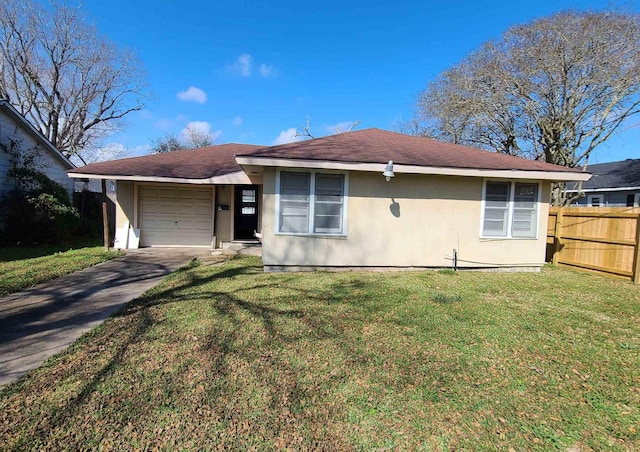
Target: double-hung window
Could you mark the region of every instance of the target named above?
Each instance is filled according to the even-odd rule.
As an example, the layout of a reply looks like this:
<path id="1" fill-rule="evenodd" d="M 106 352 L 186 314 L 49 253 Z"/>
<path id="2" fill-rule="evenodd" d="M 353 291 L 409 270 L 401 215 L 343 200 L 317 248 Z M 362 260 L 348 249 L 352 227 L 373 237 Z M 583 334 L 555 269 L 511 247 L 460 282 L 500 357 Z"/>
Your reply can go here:
<path id="1" fill-rule="evenodd" d="M 485 181 L 484 204 L 482 231 L 482 236 L 486 237 L 521 238 L 535 238 L 537 234 L 539 185 L 537 183 L 525 182 L 493 181 Z"/>
<path id="2" fill-rule="evenodd" d="M 589 195 L 587 199 L 587 203 L 588 207 L 599 207 L 603 206 L 603 202 L 602 195 Z"/>
<path id="3" fill-rule="evenodd" d="M 278 209 L 276 230 L 280 233 L 332 235 L 342 235 L 346 233 L 345 211 L 346 189 L 346 176 L 342 174 L 310 172 L 279 171 L 278 176 Z"/>

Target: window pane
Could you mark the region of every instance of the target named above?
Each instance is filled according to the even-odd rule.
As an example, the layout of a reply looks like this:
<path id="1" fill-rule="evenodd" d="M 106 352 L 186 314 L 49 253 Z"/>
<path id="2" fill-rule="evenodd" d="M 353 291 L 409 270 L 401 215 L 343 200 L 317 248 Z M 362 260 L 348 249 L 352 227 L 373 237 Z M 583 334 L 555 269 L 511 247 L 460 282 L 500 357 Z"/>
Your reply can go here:
<path id="1" fill-rule="evenodd" d="M 305 233 L 309 233 L 309 209 L 310 187 L 310 174 L 306 173 L 282 172 L 280 175 L 280 181 L 279 232 Z"/>
<path id="2" fill-rule="evenodd" d="M 242 207 L 241 212 L 242 214 L 247 215 L 251 215 L 255 214 L 255 207 Z"/>
<path id="3" fill-rule="evenodd" d="M 251 203 L 255 202 L 255 190 L 242 190 L 242 202 L 245 203 Z"/>
<path id="4" fill-rule="evenodd" d="M 304 233 L 308 232 L 308 203 L 281 202 L 280 209 L 280 232 L 285 232 Z"/>
<path id="5" fill-rule="evenodd" d="M 333 203 L 317 203 L 315 207 L 315 213 L 314 232 L 331 232 L 335 233 L 341 231 L 342 215 L 342 205 Z"/>
<path id="6" fill-rule="evenodd" d="M 492 201 L 498 203 L 502 203 L 506 204 L 509 199 L 509 194 L 510 184 L 506 183 L 488 182 L 486 185 L 486 201 Z"/>
<path id="7" fill-rule="evenodd" d="M 282 198 L 288 200 L 308 201 L 310 192 L 310 174 L 306 173 L 295 173 L 281 172 L 281 184 L 280 189 Z"/>
<path id="8" fill-rule="evenodd" d="M 537 201 L 537 184 L 515 184 L 514 202 L 514 206 L 517 208 L 521 207 L 526 208 L 534 208 Z"/>
<path id="9" fill-rule="evenodd" d="M 491 236 L 506 236 L 507 227 L 506 229 L 508 211 L 504 209 L 499 210 L 495 209 L 485 210 L 484 227 L 484 235 Z"/>
<path id="10" fill-rule="evenodd" d="M 318 174 L 316 177 L 316 200 L 323 201 L 340 201 L 341 197 L 342 197 L 343 183 L 344 176 L 340 175 L 332 175 Z"/>
<path id="11" fill-rule="evenodd" d="M 315 228 L 314 232 L 321 233 L 339 233 L 341 230 L 341 216 L 315 216 Z"/>
<path id="12" fill-rule="evenodd" d="M 485 206 L 483 228 L 483 235 L 488 236 L 502 237 L 507 236 L 508 226 L 509 201 L 510 193 L 510 183 L 494 182 L 487 182 L 485 193 Z"/>
<path id="13" fill-rule="evenodd" d="M 537 196 L 538 184 L 522 184 L 516 183 L 514 193 L 514 206 L 512 232 L 512 237 L 535 237 L 536 233 L 537 215 Z"/>
<path id="14" fill-rule="evenodd" d="M 316 179 L 314 225 L 314 233 L 342 233 L 343 198 L 344 175 L 339 175 L 317 174 Z"/>

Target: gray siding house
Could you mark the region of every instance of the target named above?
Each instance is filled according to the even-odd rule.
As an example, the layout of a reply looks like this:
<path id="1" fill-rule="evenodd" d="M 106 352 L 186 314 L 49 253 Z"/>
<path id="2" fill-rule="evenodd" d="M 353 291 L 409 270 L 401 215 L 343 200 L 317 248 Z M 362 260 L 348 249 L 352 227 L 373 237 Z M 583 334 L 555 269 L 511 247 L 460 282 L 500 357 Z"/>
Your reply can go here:
<path id="1" fill-rule="evenodd" d="M 584 195 L 572 204 L 572 205 L 590 207 L 640 207 L 640 159 L 628 159 L 623 161 L 589 165 L 588 170 L 592 175 L 591 179 L 583 183 L 582 188 Z"/>
<path id="2" fill-rule="evenodd" d="M 20 150 L 27 151 L 31 149 L 36 150 L 37 154 L 36 165 L 51 179 L 63 185 L 71 197 L 74 184 L 72 179 L 67 175 L 66 171 L 75 168 L 74 164 L 70 161 L 46 138 L 6 100 L 0 100 L 0 144 L 8 144 L 11 139 L 19 142 Z M 0 199 L 4 198 L 13 188 L 13 182 L 7 177 L 7 173 L 11 166 L 11 156 L 0 148 Z M 0 227 L 2 222 L 3 213 L 0 211 Z"/>

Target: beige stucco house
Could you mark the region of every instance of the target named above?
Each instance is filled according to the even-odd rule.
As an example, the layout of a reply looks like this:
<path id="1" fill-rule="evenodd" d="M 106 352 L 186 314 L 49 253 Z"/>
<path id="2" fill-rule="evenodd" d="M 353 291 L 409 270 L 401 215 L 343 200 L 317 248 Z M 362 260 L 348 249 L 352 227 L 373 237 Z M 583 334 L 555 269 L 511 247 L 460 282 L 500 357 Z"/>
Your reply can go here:
<path id="1" fill-rule="evenodd" d="M 549 195 L 551 182 L 588 180 L 589 174 L 582 171 L 373 128 L 310 140 L 269 147 L 230 144 L 206 148 L 99 163 L 70 171 L 72 177 L 107 178 L 117 181 L 117 226 L 128 224 L 140 230 L 141 246 L 197 246 L 218 248 L 237 240 L 261 240 L 265 270 L 289 270 L 363 267 L 376 268 L 450 267 L 537 270 L 544 264 Z"/>

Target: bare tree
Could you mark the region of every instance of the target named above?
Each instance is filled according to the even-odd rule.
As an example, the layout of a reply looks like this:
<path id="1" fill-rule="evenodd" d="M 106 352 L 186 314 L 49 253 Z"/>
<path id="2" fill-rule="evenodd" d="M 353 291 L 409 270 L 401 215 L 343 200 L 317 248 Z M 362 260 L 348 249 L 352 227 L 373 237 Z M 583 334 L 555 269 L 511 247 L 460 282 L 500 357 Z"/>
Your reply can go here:
<path id="1" fill-rule="evenodd" d="M 87 164 L 120 159 L 127 157 L 130 151 L 124 145 L 117 143 L 108 143 L 108 144 L 94 148 L 88 148 L 83 151 L 83 159 Z"/>
<path id="2" fill-rule="evenodd" d="M 199 127 L 197 122 L 195 123 L 189 123 L 184 129 L 181 134 L 182 142 L 185 148 L 200 148 L 210 146 L 214 144 L 215 138 L 208 127 Z"/>
<path id="3" fill-rule="evenodd" d="M 80 10 L 53 1 L 48 8 L 34 0 L 4 0 L 0 4 L 0 97 L 9 101 L 67 156 L 77 155 L 81 161 L 83 148 L 96 146 L 98 141 L 123 125 L 122 120 L 127 114 L 142 108 L 147 93 L 141 66 L 132 52 L 122 50 L 100 36 L 95 28 L 87 23 Z"/>
<path id="4" fill-rule="evenodd" d="M 512 27 L 497 40 L 488 42 L 459 64 L 439 75 L 418 97 L 416 115 L 410 128 L 419 134 L 426 134 L 452 142 L 473 145 L 505 153 L 572 167 L 587 166 L 591 152 L 610 137 L 626 120 L 640 112 L 640 16 L 621 12 L 586 12 L 566 11 L 523 25 Z"/>
<path id="5" fill-rule="evenodd" d="M 215 136 L 205 127 L 199 127 L 197 122 L 188 124 L 179 135 L 166 134 L 162 137 L 156 139 L 152 141 L 152 146 L 150 152 L 152 154 L 164 153 L 187 149 L 192 149 L 206 147 L 215 144 Z"/>
<path id="6" fill-rule="evenodd" d="M 160 138 L 158 138 L 152 141 L 152 145 L 150 151 L 151 154 L 155 154 L 171 152 L 181 150 L 186 148 L 180 141 L 177 136 L 168 134 Z"/>
<path id="7" fill-rule="evenodd" d="M 306 126 L 301 126 L 301 131 L 296 128 L 294 137 L 305 137 L 313 139 L 318 137 L 312 135 L 310 129 L 311 125 L 309 117 L 306 117 Z M 335 128 L 335 134 L 341 134 L 346 132 L 350 132 L 361 123 L 361 119 L 356 121 L 352 122 L 348 129 L 344 130 L 342 128 L 338 127 Z"/>
<path id="8" fill-rule="evenodd" d="M 311 125 L 309 116 L 306 119 L 306 126 L 301 126 L 302 131 L 301 131 L 296 128 L 295 135 L 293 136 L 298 137 L 307 137 L 312 139 L 316 138 L 315 136 L 311 134 L 310 129 Z"/>

